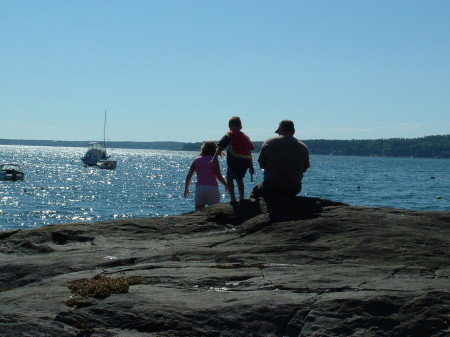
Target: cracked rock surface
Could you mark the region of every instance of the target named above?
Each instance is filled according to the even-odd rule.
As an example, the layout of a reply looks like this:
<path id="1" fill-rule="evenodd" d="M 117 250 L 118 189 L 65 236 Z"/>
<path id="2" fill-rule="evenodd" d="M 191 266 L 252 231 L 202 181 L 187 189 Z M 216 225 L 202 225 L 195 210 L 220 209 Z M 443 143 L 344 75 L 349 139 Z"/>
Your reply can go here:
<path id="1" fill-rule="evenodd" d="M 195 212 L 164 218 L 126 219 L 93 223 L 78 223 L 51 225 L 29 230 L 15 230 L 0 232 L 0 336 L 288 336 L 450 336 L 450 212 L 425 212 L 383 208 L 356 207 L 323 199 L 296 197 L 266 202 L 262 200 L 247 200 L 235 205 L 223 203 Z M 76 293 L 68 284 L 81 285 L 83 280 L 92 283 L 96 293 Z M 120 281 L 122 287 L 119 292 L 113 286 Z"/>

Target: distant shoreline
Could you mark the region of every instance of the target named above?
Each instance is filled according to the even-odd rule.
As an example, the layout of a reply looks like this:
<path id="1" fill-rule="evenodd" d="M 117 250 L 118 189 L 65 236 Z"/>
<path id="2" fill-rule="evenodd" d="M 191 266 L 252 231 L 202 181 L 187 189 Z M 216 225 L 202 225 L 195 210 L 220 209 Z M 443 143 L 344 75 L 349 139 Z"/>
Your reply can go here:
<path id="1" fill-rule="evenodd" d="M 310 150 L 310 154 L 333 155 L 366 156 L 399 157 L 442 158 L 450 158 L 450 135 L 437 135 L 418 138 L 399 138 L 364 140 L 326 140 L 322 139 L 312 140 L 304 140 Z M 151 142 L 119 141 L 109 141 L 107 144 L 109 148 L 147 149 L 181 151 L 198 151 L 202 142 L 155 141 Z M 35 140 L 0 139 L 0 145 L 50 146 L 59 147 L 87 147 L 90 141 Z M 259 152 L 263 142 L 261 141 L 254 141 L 255 148 L 254 153 Z"/>

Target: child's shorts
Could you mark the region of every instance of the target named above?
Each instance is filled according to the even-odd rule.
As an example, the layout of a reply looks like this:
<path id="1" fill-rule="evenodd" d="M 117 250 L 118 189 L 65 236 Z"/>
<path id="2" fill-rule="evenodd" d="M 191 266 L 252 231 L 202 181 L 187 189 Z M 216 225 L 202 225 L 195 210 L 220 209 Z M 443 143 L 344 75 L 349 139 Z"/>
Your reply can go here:
<path id="1" fill-rule="evenodd" d="M 228 166 L 227 171 L 227 179 L 235 180 L 236 179 L 241 179 L 245 177 L 246 172 L 248 168 L 229 168 Z"/>
<path id="2" fill-rule="evenodd" d="M 208 185 L 198 185 L 197 187 L 196 185 L 195 200 L 195 205 L 199 206 L 216 204 L 220 202 L 220 194 L 218 186 Z"/>

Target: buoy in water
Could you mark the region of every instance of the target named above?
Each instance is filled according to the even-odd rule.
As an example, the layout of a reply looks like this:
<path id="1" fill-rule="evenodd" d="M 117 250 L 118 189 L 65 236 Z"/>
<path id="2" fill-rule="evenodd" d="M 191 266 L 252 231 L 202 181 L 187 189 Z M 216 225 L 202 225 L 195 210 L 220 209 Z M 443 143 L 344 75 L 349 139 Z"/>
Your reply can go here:
<path id="1" fill-rule="evenodd" d="M 436 199 L 442 199 L 442 196 L 436 196 Z"/>

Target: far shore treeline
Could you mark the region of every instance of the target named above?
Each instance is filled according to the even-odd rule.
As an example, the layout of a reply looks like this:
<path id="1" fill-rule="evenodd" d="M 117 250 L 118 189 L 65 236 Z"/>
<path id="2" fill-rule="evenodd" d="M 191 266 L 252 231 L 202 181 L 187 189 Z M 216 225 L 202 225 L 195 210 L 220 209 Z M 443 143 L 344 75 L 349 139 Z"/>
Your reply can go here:
<path id="1" fill-rule="evenodd" d="M 308 147 L 312 155 L 332 155 L 357 156 L 409 157 L 438 158 L 450 158 L 450 135 L 437 135 L 418 138 L 400 138 L 365 140 L 326 140 L 322 139 L 314 140 L 304 140 Z M 109 141 L 107 144 L 109 148 L 150 149 L 181 151 L 199 151 L 202 142 L 189 143 L 170 141 L 146 142 L 116 141 Z M 0 139 L 0 145 L 52 146 L 63 147 L 86 147 L 89 141 L 63 141 L 41 140 L 22 140 Z M 262 145 L 263 141 L 254 141 L 255 148 L 254 153 L 258 153 Z"/>

